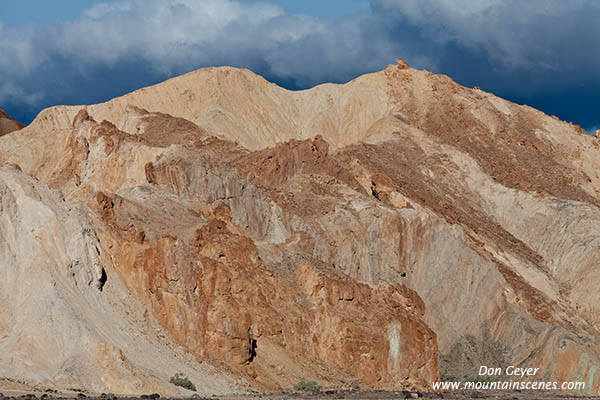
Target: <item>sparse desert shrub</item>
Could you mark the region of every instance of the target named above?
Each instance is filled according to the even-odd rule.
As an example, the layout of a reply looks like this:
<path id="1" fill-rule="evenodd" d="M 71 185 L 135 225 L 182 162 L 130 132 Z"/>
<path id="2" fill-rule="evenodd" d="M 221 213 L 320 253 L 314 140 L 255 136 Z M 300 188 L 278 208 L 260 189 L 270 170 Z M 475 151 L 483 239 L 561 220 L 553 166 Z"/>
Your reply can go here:
<path id="1" fill-rule="evenodd" d="M 440 380 L 443 381 L 448 381 L 452 382 L 461 381 L 461 379 L 457 376 L 449 374 L 442 374 L 444 373 L 440 374 Z"/>
<path id="2" fill-rule="evenodd" d="M 306 381 L 302 378 L 294 387 L 294 389 L 303 391 L 312 392 L 318 392 L 322 391 L 322 386 L 317 383 L 318 382 L 312 381 Z"/>
<path id="3" fill-rule="evenodd" d="M 185 388 L 189 390 L 196 391 L 196 389 L 195 385 L 191 382 L 187 376 L 185 376 L 181 373 L 177 373 L 172 377 L 170 379 L 170 383 Z"/>

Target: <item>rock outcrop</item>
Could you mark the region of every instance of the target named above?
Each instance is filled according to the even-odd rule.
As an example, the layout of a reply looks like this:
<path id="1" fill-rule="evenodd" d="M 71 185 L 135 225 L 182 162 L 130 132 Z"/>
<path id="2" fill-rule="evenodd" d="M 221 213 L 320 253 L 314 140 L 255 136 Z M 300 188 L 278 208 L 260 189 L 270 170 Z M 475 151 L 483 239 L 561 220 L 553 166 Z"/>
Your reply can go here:
<path id="1" fill-rule="evenodd" d="M 4 110 L 0 109 L 0 137 L 14 131 L 21 129 L 25 126 L 24 125 L 8 116 Z"/>
<path id="2" fill-rule="evenodd" d="M 358 386 L 376 389 L 427 389 L 441 375 L 475 377 L 479 365 L 541 368 L 535 380 L 586 382 L 585 393 L 600 393 L 599 300 L 597 292 L 600 236 L 600 151 L 597 140 L 578 128 L 528 107 L 515 105 L 480 90 L 461 87 L 447 77 L 412 69 L 399 59 L 398 64 L 342 85 L 322 85 L 300 93 L 284 90 L 245 70 L 217 67 L 200 70 L 101 104 L 83 107 L 56 107 L 43 111 L 30 126 L 0 138 L 0 239 L 0 298 L 8 304 L 0 321 L 0 375 L 58 386 L 76 385 L 94 390 L 132 394 L 142 389 L 178 393 L 167 379 L 178 371 L 186 374 L 207 394 L 290 387 L 302 379 L 312 379 L 334 388 Z"/>

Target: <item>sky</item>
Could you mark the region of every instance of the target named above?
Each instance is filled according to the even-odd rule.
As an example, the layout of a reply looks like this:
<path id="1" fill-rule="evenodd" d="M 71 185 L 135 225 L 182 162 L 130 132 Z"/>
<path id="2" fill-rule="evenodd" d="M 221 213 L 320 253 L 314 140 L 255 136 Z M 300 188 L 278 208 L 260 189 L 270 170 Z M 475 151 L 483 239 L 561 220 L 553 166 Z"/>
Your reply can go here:
<path id="1" fill-rule="evenodd" d="M 476 86 L 518 103 L 530 105 L 547 113 L 581 125 L 591 133 L 600 126 L 600 1 L 593 0 L 168 0 L 0 0 L 0 107 L 24 123 L 29 123 L 45 107 L 61 104 L 89 104 L 103 101 L 202 67 L 224 65 L 248 68 L 287 89 L 305 89 L 324 82 L 344 83 L 362 74 L 382 69 L 400 57 L 414 67 L 448 75 L 465 86 Z"/>

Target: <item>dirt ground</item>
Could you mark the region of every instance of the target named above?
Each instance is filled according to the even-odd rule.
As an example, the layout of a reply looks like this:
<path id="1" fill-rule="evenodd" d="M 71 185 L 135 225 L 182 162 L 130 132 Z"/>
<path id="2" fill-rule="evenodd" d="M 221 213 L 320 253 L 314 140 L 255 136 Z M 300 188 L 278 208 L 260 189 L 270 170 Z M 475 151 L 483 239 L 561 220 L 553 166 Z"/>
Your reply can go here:
<path id="1" fill-rule="evenodd" d="M 256 399 L 267 400 L 302 399 L 504 399 L 508 400 L 535 399 L 600 399 L 599 397 L 574 396 L 536 391 L 490 391 L 484 392 L 464 391 L 444 392 L 438 393 L 401 391 L 397 392 L 377 391 L 338 391 L 333 390 L 320 392 L 298 392 L 258 393 L 253 395 L 205 396 L 194 395 L 185 399 L 194 400 L 252 400 Z M 95 394 L 76 391 L 56 391 L 30 386 L 23 382 L 18 382 L 0 379 L 0 400 L 61 400 L 66 399 L 89 400 L 157 400 L 161 396 L 154 394 L 147 394 L 136 397 L 117 397 L 111 394 Z"/>

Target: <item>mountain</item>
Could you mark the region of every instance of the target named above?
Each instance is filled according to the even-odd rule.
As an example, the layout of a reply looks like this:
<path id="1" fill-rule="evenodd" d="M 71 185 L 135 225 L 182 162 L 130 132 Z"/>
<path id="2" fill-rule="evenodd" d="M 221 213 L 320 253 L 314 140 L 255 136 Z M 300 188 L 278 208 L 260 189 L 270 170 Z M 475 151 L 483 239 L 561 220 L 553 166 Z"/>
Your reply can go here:
<path id="1" fill-rule="evenodd" d="M 13 119 L 7 115 L 5 111 L 0 108 L 0 137 L 11 132 L 21 129 L 24 125 Z"/>
<path id="2" fill-rule="evenodd" d="M 189 393 L 168 383 L 178 371 L 189 377 L 201 393 L 216 394 L 288 388 L 305 378 L 335 388 L 431 390 L 431 382 L 448 376 L 475 377 L 480 366 L 539 368 L 535 381 L 586 381 L 585 394 L 600 393 L 598 333 L 600 237 L 600 150 L 597 140 L 578 127 L 479 90 L 462 87 L 445 76 L 410 68 L 400 61 L 382 71 L 360 77 L 344 85 L 325 84 L 305 91 L 287 91 L 246 70 L 224 67 L 202 69 L 100 104 L 45 109 L 29 126 L 0 138 L 0 298 L 5 305 L 0 312 L 0 375 L 50 387 L 130 394 L 152 391 L 175 395 Z"/>

